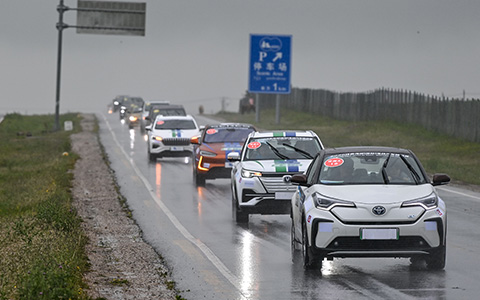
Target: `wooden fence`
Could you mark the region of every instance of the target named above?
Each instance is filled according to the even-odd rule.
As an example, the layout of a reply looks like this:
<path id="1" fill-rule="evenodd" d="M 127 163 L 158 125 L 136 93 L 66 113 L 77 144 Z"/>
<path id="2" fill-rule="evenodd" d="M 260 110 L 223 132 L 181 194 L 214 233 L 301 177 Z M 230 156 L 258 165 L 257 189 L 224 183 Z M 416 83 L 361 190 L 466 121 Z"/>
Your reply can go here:
<path id="1" fill-rule="evenodd" d="M 374 91 L 362 93 L 342 93 L 325 90 L 318 90 L 293 88 L 291 94 L 280 95 L 280 106 L 286 109 L 312 113 L 335 118 L 336 119 L 352 121 L 383 120 L 391 120 L 399 122 L 416 124 L 427 129 L 475 142 L 480 142 L 480 99 L 451 99 L 420 94 L 415 92 L 399 90 L 379 89 Z M 269 108 L 275 108 L 277 94 L 259 94 L 260 109 Z"/>

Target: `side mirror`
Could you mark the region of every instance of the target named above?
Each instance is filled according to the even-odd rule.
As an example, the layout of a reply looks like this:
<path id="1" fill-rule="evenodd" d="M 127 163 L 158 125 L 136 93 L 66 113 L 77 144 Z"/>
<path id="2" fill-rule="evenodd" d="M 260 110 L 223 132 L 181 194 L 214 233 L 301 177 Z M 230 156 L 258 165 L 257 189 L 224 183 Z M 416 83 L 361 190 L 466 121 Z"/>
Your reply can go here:
<path id="1" fill-rule="evenodd" d="M 201 138 L 198 136 L 193 136 L 195 137 L 191 137 L 190 142 L 191 144 L 195 144 L 199 145 L 200 143 L 199 139 Z"/>
<path id="2" fill-rule="evenodd" d="M 151 125 L 147 125 L 149 126 L 145 126 L 145 130 L 147 131 L 151 131 L 152 129 Z"/>
<path id="3" fill-rule="evenodd" d="M 230 152 L 227 156 L 227 160 L 231 162 L 241 161 L 240 160 L 240 153 L 238 152 Z"/>
<path id="4" fill-rule="evenodd" d="M 431 183 L 435 186 L 441 185 L 445 185 L 449 183 L 451 179 L 450 178 L 447 174 L 439 173 L 433 175 L 433 183 Z"/>
<path id="5" fill-rule="evenodd" d="M 292 176 L 290 181 L 292 184 L 296 184 L 302 186 L 306 186 L 307 184 L 307 178 L 305 174 L 296 174 Z"/>

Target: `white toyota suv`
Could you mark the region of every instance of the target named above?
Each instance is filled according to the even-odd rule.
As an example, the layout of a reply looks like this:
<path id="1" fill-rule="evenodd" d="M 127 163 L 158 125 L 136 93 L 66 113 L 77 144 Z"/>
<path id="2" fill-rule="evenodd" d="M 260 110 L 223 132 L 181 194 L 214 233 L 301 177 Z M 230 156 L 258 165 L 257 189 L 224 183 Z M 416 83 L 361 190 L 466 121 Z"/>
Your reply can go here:
<path id="1" fill-rule="evenodd" d="M 293 174 L 304 172 L 314 157 L 323 147 L 322 143 L 317 135 L 312 131 L 272 131 L 270 132 L 255 132 L 250 134 L 243 146 L 241 154 L 234 152 L 228 153 L 228 159 L 235 163 L 232 169 L 231 176 L 232 204 L 233 218 L 239 223 L 246 223 L 249 219 L 249 214 L 290 214 L 290 202 L 296 187 L 288 183 Z"/>
<path id="2" fill-rule="evenodd" d="M 190 115 L 184 116 L 167 116 L 159 115 L 152 124 L 145 128 L 148 132 L 148 154 L 150 161 L 154 161 L 158 158 L 167 157 L 184 157 L 191 156 L 193 152 L 193 146 L 190 142 L 191 137 L 200 135 L 200 130 L 194 118 Z"/>
<path id="3" fill-rule="evenodd" d="M 292 177 L 291 182 L 298 187 L 291 201 L 292 218 L 291 237 L 293 259 L 302 258 L 304 268 L 320 268 L 324 259 L 351 257 L 402 257 L 411 258 L 413 262 L 424 260 L 428 269 L 444 269 L 446 260 L 446 249 L 447 215 L 446 206 L 435 190 L 434 186 L 446 184 L 451 180 L 447 174 L 434 174 L 431 181 L 416 156 L 410 150 L 386 147 L 358 146 L 322 150 L 313 161 L 305 174 L 298 174 Z"/>

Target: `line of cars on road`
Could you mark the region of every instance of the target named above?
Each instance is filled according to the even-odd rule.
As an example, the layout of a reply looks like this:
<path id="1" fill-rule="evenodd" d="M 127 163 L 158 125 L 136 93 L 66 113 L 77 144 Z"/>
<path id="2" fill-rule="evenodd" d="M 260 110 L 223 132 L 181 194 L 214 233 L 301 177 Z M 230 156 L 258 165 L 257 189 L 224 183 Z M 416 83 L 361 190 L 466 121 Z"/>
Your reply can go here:
<path id="1" fill-rule="evenodd" d="M 151 124 L 146 126 L 148 133 L 148 155 L 151 162 L 161 157 L 191 156 L 194 184 L 204 186 L 207 179 L 230 178 L 232 195 L 232 217 L 238 223 L 247 223 L 251 214 L 289 214 L 291 218 L 291 239 L 292 259 L 301 263 L 305 269 L 319 268 L 325 259 L 352 257 L 410 257 L 413 264 L 425 262 L 428 269 L 437 270 L 445 268 L 446 259 L 446 237 L 447 227 L 446 206 L 433 187 L 449 183 L 450 179 L 447 174 L 434 174 L 431 181 L 419 160 L 412 151 L 400 148 L 367 146 L 332 148 L 325 148 L 320 139 L 313 131 L 284 130 L 259 132 L 252 124 L 224 123 L 199 127 L 192 116 L 171 116 L 159 114 Z"/>

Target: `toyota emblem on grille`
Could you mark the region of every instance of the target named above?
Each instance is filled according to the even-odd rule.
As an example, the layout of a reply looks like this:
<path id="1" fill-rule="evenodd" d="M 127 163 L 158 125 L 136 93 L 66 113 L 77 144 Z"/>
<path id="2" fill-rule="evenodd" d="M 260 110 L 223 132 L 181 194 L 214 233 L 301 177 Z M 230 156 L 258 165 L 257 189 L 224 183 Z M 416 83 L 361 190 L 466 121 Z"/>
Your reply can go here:
<path id="1" fill-rule="evenodd" d="M 380 215 L 384 215 L 386 212 L 386 208 L 382 206 L 376 206 L 372 208 L 372 209 L 373 214 L 380 216 Z"/>
<path id="2" fill-rule="evenodd" d="M 284 183 L 290 183 L 291 181 L 291 177 L 293 176 L 289 175 L 284 175 L 282 178 Z"/>

